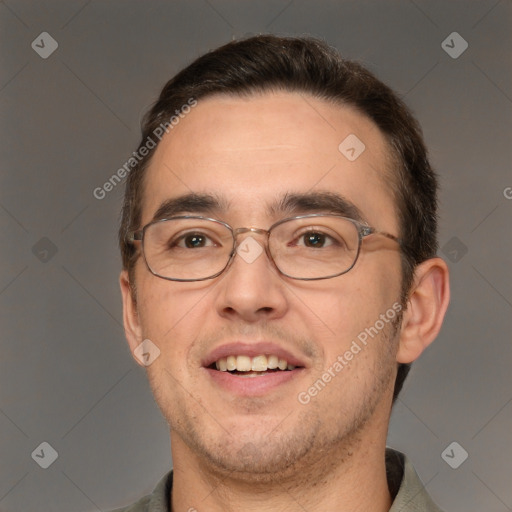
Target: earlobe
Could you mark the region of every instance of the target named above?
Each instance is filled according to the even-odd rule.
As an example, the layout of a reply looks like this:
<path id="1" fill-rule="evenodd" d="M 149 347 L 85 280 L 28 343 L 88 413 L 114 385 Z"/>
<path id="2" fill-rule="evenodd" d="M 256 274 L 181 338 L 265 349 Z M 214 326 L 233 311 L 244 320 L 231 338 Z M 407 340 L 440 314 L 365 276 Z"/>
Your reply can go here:
<path id="1" fill-rule="evenodd" d="M 134 298 L 132 295 L 132 288 L 127 270 L 123 270 L 120 275 L 120 284 L 123 306 L 123 321 L 126 339 L 127 339 L 132 354 L 137 346 L 142 342 L 142 335 L 137 308 Z M 139 362 L 137 358 L 135 358 L 137 362 Z"/>
<path id="2" fill-rule="evenodd" d="M 398 363 L 409 363 L 417 359 L 437 336 L 439 332 L 449 303 L 450 294 L 449 285 L 449 272 L 446 263 L 440 258 L 436 257 L 421 263 L 416 269 L 412 287 L 409 296 L 408 304 L 403 316 L 397 359 Z"/>

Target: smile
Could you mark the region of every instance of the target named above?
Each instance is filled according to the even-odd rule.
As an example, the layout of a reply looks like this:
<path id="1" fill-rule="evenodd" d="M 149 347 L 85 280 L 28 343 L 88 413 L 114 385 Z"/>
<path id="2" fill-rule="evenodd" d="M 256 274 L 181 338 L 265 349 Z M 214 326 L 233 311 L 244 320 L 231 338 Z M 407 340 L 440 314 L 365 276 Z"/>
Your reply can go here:
<path id="1" fill-rule="evenodd" d="M 276 342 L 268 341 L 258 341 L 246 342 L 239 340 L 218 346 L 203 359 L 202 365 L 212 383 L 232 395 L 241 396 L 263 396 L 300 377 L 307 368 L 308 364 L 303 358 L 286 349 Z"/>
<path id="2" fill-rule="evenodd" d="M 270 371 L 290 371 L 295 369 L 295 366 L 288 363 L 286 359 L 280 358 L 275 355 L 260 355 L 253 357 L 245 355 L 231 355 L 217 360 L 212 367 L 220 371 L 233 373 L 241 376 L 254 377 L 264 375 Z"/>

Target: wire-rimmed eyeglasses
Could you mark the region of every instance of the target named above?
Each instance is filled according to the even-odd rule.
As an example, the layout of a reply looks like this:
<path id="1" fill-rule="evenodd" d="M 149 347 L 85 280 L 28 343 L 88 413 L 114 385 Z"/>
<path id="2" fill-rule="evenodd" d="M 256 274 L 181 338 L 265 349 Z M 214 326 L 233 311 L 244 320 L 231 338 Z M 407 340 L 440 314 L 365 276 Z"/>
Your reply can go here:
<path id="1" fill-rule="evenodd" d="M 377 230 L 361 222 L 335 214 L 316 213 L 286 218 L 275 223 L 267 230 L 252 227 L 235 229 L 223 221 L 201 216 L 178 216 L 150 222 L 141 229 L 129 232 L 126 240 L 131 243 L 141 241 L 143 256 L 148 269 L 153 275 L 167 280 L 188 282 L 212 279 L 223 273 L 230 265 L 242 244 L 238 244 L 238 236 L 245 233 L 266 236 L 264 251 L 277 270 L 286 277 L 301 280 L 317 280 L 333 278 L 346 273 L 353 268 L 359 256 L 363 239 L 373 234 L 379 234 L 402 245 L 401 240 L 394 235 Z M 250 250 L 264 252 L 253 243 Z"/>

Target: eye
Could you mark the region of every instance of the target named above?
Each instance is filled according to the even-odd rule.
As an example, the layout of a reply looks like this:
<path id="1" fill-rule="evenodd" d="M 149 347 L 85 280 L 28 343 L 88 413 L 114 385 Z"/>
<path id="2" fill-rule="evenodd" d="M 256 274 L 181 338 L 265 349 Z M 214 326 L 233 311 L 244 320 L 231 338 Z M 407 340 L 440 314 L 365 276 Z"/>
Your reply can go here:
<path id="1" fill-rule="evenodd" d="M 331 241 L 325 234 L 318 232 L 311 232 L 305 234 L 301 236 L 305 246 L 314 248 L 323 247 Z"/>
<path id="2" fill-rule="evenodd" d="M 311 230 L 301 234 L 297 237 L 297 241 L 296 245 L 300 245 L 309 248 L 323 248 L 334 245 L 334 244 L 339 245 L 332 237 L 320 231 L 316 230 Z"/>
<path id="3" fill-rule="evenodd" d="M 213 246 L 216 245 L 208 236 L 203 233 L 198 232 L 196 233 L 187 233 L 172 241 L 169 245 L 171 249 L 177 247 L 191 249 Z"/>

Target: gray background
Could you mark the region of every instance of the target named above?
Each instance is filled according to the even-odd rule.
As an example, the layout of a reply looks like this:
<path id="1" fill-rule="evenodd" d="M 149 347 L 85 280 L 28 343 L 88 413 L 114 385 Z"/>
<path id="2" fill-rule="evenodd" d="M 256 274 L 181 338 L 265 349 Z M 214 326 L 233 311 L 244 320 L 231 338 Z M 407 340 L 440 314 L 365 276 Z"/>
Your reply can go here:
<path id="1" fill-rule="evenodd" d="M 153 400 L 143 372 L 131 359 L 121 327 L 121 306 L 117 280 L 120 262 L 115 243 L 122 191 L 119 185 L 102 200 L 93 198 L 93 190 L 101 185 L 125 162 L 138 143 L 140 117 L 168 78 L 199 54 L 247 33 L 312 34 L 326 39 L 348 57 L 360 60 L 404 97 L 422 123 L 433 162 L 442 178 L 440 243 L 451 270 L 452 301 L 441 336 L 414 367 L 391 421 L 389 444 L 408 453 L 433 498 L 448 512 L 512 510 L 512 416 L 511 343 L 512 275 L 510 268 L 512 193 L 511 152 L 511 50 L 512 6 L 510 1 L 288 1 L 242 2 L 214 0 L 168 1 L 5 1 L 0 2 L 1 40 L 0 51 L 1 171 L 0 194 L 0 510 L 4 512 L 95 511 L 125 504 L 150 490 L 171 464 L 167 428 Z M 455 440 L 470 456 L 458 469 L 452 469 L 440 455 Z M 440 45 L 455 30 L 470 44 L 467 50 L 455 60 Z M 42 469 L 30 455 L 44 441 L 59 453 L 49 469 Z M 30 45 L 45 30 L 60 46 L 45 60 Z M 456 463 L 463 453 L 458 447 L 450 454 Z"/>

